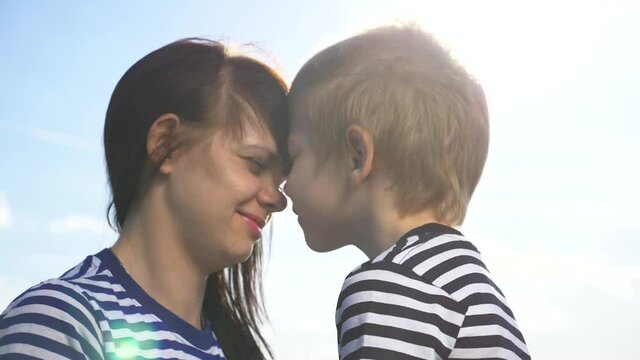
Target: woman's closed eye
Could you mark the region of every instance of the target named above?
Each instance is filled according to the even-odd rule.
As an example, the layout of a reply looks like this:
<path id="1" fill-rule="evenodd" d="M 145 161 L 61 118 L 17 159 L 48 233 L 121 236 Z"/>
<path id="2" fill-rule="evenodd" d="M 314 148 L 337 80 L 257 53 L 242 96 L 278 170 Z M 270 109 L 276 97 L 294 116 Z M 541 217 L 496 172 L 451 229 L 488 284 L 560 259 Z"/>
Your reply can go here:
<path id="1" fill-rule="evenodd" d="M 255 157 L 247 157 L 244 159 L 248 162 L 250 169 L 254 174 L 259 175 L 263 173 L 267 170 L 267 166 L 265 161 L 262 160 Z"/>

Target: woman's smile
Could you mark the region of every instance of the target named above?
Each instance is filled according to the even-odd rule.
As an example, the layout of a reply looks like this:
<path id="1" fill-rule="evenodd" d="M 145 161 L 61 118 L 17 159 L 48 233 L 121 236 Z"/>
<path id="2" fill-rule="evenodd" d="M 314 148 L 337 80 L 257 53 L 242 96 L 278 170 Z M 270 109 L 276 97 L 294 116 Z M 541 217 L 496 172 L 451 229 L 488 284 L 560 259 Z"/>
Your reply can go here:
<path id="1" fill-rule="evenodd" d="M 238 211 L 238 213 L 242 218 L 249 228 L 253 238 L 255 240 L 259 239 L 262 235 L 261 230 L 265 223 L 261 218 L 255 215 L 246 212 Z"/>

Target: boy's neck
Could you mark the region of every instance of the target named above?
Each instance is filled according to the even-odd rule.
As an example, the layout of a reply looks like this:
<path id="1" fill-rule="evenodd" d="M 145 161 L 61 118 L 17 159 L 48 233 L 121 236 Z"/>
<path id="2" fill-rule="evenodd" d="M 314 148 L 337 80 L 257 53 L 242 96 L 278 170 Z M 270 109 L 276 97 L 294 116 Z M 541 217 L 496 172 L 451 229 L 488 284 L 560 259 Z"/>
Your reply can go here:
<path id="1" fill-rule="evenodd" d="M 352 190 L 349 199 L 350 204 L 356 204 L 353 213 L 358 215 L 350 219 L 350 233 L 347 237 L 350 243 L 358 247 L 369 259 L 373 259 L 391 247 L 404 235 L 413 229 L 428 223 L 439 223 L 448 226 L 452 226 L 437 219 L 436 212 L 428 208 L 408 214 L 398 209 L 396 194 L 393 188 L 393 181 L 389 176 L 382 165 L 378 164 L 368 178 L 367 183 L 363 184 Z"/>
<path id="2" fill-rule="evenodd" d="M 403 215 L 393 207 L 386 207 L 373 212 L 373 217 L 368 228 L 372 233 L 357 238 L 362 242 L 355 245 L 366 254 L 369 259 L 373 259 L 394 245 L 401 237 L 411 230 L 427 223 L 443 223 L 437 220 L 432 211 L 428 210 L 423 211 L 409 215 Z M 448 223 L 443 225 L 451 226 Z"/>

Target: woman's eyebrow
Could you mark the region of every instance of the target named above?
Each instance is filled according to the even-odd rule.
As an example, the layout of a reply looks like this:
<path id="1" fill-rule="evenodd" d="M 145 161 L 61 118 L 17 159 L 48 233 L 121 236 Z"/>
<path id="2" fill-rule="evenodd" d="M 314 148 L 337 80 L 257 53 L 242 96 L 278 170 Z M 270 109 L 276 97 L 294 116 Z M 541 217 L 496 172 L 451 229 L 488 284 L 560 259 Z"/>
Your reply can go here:
<path id="1" fill-rule="evenodd" d="M 275 150 L 269 147 L 261 145 L 255 144 L 247 144 L 243 146 L 248 149 L 254 150 L 258 150 L 267 153 L 270 157 L 274 156 L 277 157 L 277 154 Z"/>
<path id="2" fill-rule="evenodd" d="M 274 165 L 283 166 L 284 162 L 280 155 L 276 151 L 270 147 L 265 146 L 256 144 L 247 144 L 243 147 L 248 150 L 256 150 L 267 155 L 265 160 L 269 163 L 276 164 Z"/>

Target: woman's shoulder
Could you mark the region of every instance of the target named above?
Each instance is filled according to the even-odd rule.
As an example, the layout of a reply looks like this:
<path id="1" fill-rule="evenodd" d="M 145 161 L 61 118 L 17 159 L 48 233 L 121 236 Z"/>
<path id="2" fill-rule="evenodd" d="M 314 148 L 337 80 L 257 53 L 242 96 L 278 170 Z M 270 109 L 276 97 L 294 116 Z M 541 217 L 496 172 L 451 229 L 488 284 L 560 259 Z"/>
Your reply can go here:
<path id="1" fill-rule="evenodd" d="M 56 357 L 63 357 L 74 358 L 80 354 L 91 354 L 91 358 L 102 358 L 101 343 L 102 339 L 97 320 L 94 315 L 90 302 L 83 294 L 82 289 L 66 280 L 58 279 L 51 279 L 34 286 L 27 290 L 15 299 L 0 316 L 0 354 L 40 354 L 43 358 Z"/>
<path id="2" fill-rule="evenodd" d="M 44 281 L 30 288 L 25 291 L 12 301 L 0 317 L 0 322 L 12 315 L 16 315 L 29 311 L 29 309 L 35 310 L 39 313 L 46 313 L 54 310 L 52 309 L 64 310 L 69 308 L 69 306 L 81 306 L 85 307 L 89 305 L 89 301 L 85 295 L 83 289 L 79 286 L 67 280 L 59 278 Z"/>
<path id="3" fill-rule="evenodd" d="M 90 296 L 85 283 L 92 280 L 99 273 L 96 268 L 98 257 L 90 256 L 58 278 L 46 280 L 28 289 L 13 300 L 0 316 L 0 353 L 24 354 L 38 352 L 46 358 L 53 355 L 74 357 L 77 352 L 95 355 L 91 358 L 101 358 L 101 334 Z"/>
<path id="4" fill-rule="evenodd" d="M 88 256 L 78 264 L 67 271 L 59 277 L 50 279 L 37 284 L 29 288 L 13 300 L 1 316 L 0 319 L 4 319 L 8 313 L 14 313 L 18 311 L 17 308 L 28 306 L 42 308 L 39 310 L 46 310 L 46 306 L 57 306 L 62 309 L 67 308 L 67 305 L 76 305 L 89 306 L 89 299 L 87 295 L 87 288 L 101 276 L 104 272 L 103 266 L 101 266 L 100 255 L 102 252 L 95 255 Z"/>

